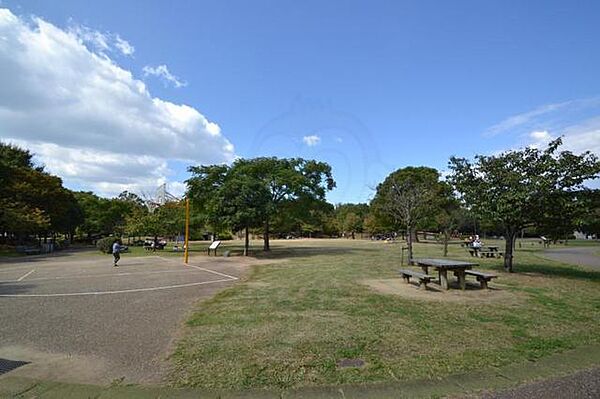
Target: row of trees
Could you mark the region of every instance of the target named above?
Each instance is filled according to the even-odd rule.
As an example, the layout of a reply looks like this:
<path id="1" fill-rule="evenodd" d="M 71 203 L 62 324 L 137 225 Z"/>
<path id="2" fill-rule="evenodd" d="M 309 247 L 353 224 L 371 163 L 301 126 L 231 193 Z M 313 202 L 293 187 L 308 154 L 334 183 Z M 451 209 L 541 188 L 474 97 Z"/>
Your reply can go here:
<path id="1" fill-rule="evenodd" d="M 169 203 L 151 213 L 138 195 L 125 191 L 115 198 L 109 199 L 100 197 L 91 192 L 80 192 L 72 191 L 64 187 L 61 179 L 46 172 L 43 166 L 36 165 L 30 152 L 13 145 L 0 143 L 0 221 L 0 240 L 4 242 L 23 243 L 33 238 L 46 240 L 61 235 L 72 241 L 75 236 L 89 240 L 112 234 L 134 236 L 153 235 L 177 235 L 183 231 L 185 214 L 182 202 Z"/>
<path id="2" fill-rule="evenodd" d="M 558 150 L 562 143 L 559 138 L 543 150 L 528 148 L 492 156 L 477 156 L 473 161 L 462 158 L 450 158 L 450 176 L 444 181 L 437 170 L 426 167 L 407 167 L 393 172 L 380 184 L 370 204 L 329 204 L 325 199 L 326 193 L 335 187 L 330 166 L 323 162 L 298 158 L 285 159 L 271 158 L 239 159 L 231 165 L 194 166 L 189 168 L 188 195 L 192 202 L 191 231 L 220 232 L 245 231 L 245 253 L 248 253 L 249 231 L 262 234 L 264 251 L 270 250 L 269 239 L 272 233 L 318 234 L 354 238 L 358 232 L 377 233 L 403 231 L 407 238 L 410 258 L 417 229 L 440 231 L 446 245 L 452 231 L 473 233 L 474 223 L 501 234 L 506 238 L 505 269 L 512 271 L 514 241 L 518 233 L 532 228 L 550 237 L 560 237 L 578 230 L 595 234 L 600 232 L 600 193 L 585 186 L 586 181 L 596 178 L 600 170 L 598 159 L 589 152 L 580 155 Z M 114 199 L 101 198 L 90 192 L 73 192 L 63 187 L 61 179 L 46 172 L 43 167 L 34 164 L 32 154 L 26 150 L 0 143 L 0 231 L 2 239 L 20 241 L 32 235 L 44 238 L 58 234 L 91 238 L 112 234 L 130 236 L 174 236 L 184 231 L 184 202 L 171 202 L 150 213 L 140 196 L 126 191 Z"/>
<path id="3" fill-rule="evenodd" d="M 8 144 L 0 143 L 0 233 L 3 240 L 10 238 L 21 240 L 31 234 L 44 234 L 44 236 L 59 234 L 73 235 L 76 227 L 83 222 L 83 213 L 77 202 L 74 193 L 64 188 L 61 179 L 44 171 L 43 167 L 34 165 L 33 156 L 30 152 Z"/>
<path id="4" fill-rule="evenodd" d="M 475 217 L 492 228 L 500 231 L 506 240 L 504 268 L 512 273 L 514 245 L 517 235 L 527 228 L 534 228 L 553 238 L 571 234 L 577 229 L 592 232 L 598 224 L 599 192 L 586 187 L 585 182 L 598 176 L 600 165 L 596 156 L 588 152 L 576 155 L 568 151 L 558 151 L 562 143 L 560 138 L 550 143 L 545 150 L 530 147 L 492 156 L 477 156 L 474 161 L 454 157 L 449 160 L 450 175 L 447 181 L 441 181 L 439 174 L 435 169 L 423 167 L 418 168 L 408 167 L 392 173 L 378 186 L 376 195 L 371 205 L 374 215 L 390 227 L 406 229 L 409 257 L 412 258 L 412 245 L 414 234 L 418 226 L 434 225 L 444 233 L 446 254 L 448 237 L 451 230 L 460 228 L 466 220 Z"/>

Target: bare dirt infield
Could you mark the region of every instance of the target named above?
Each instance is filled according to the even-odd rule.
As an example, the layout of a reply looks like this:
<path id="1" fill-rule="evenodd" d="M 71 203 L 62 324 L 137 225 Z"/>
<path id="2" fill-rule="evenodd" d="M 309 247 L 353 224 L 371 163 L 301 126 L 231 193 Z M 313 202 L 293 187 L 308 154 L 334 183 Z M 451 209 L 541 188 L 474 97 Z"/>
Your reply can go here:
<path id="1" fill-rule="evenodd" d="M 116 381 L 127 383 L 160 383 L 168 370 L 168 356 L 184 320 L 197 301 L 208 298 L 235 283 L 253 261 L 241 258 L 205 257 L 193 257 L 186 267 L 179 258 L 154 256 L 134 257 L 130 255 L 123 255 L 119 268 L 112 268 L 112 257 L 89 254 L 73 253 L 49 257 L 30 257 L 0 263 L 0 307 L 3 311 L 0 326 L 0 358 L 29 361 L 30 363 L 5 375 L 75 382 L 107 384 Z"/>
<path id="2" fill-rule="evenodd" d="M 401 296 L 408 299 L 426 301 L 452 302 L 464 304 L 492 304 L 496 303 L 506 305 L 517 304 L 521 303 L 525 300 L 524 296 L 508 290 L 502 289 L 500 285 L 490 284 L 490 289 L 481 289 L 478 283 L 468 283 L 465 292 L 457 288 L 455 282 L 451 283 L 450 289 L 446 291 L 435 284 L 429 284 L 427 290 L 420 288 L 415 284 L 408 284 L 399 278 L 392 279 L 373 279 L 363 280 L 362 284 L 366 285 L 378 293 Z"/>

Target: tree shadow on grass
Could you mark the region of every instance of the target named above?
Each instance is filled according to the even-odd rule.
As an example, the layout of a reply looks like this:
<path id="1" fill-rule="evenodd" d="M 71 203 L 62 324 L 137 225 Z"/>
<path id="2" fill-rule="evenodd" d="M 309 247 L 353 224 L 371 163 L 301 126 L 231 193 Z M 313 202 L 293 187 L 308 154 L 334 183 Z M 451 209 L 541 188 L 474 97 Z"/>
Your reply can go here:
<path id="1" fill-rule="evenodd" d="M 49 253 L 38 254 L 32 255 L 25 255 L 19 254 L 18 256 L 4 257 L 0 257 L 0 264 L 10 264 L 33 263 L 42 261 L 46 261 L 50 259 L 56 258 L 69 257 L 86 252 L 93 252 L 98 250 L 93 247 L 86 247 L 84 248 L 79 248 L 59 250 Z"/>
<path id="2" fill-rule="evenodd" d="M 357 254 L 363 254 L 367 256 L 372 253 L 378 252 L 377 249 L 363 248 L 331 247 L 314 247 L 292 246 L 282 248 L 275 247 L 270 250 L 272 251 L 265 252 L 261 250 L 257 251 L 254 251 L 253 256 L 259 259 L 273 259 L 296 258 L 304 258 L 318 256 L 337 256 Z"/>
<path id="3" fill-rule="evenodd" d="M 559 264 L 547 264 L 517 263 L 513 266 L 515 273 L 529 273 L 565 278 L 586 280 L 596 282 L 600 282 L 600 272 L 585 269 L 574 266 L 563 265 Z M 502 265 L 490 265 L 488 268 L 503 272 L 505 271 Z"/>

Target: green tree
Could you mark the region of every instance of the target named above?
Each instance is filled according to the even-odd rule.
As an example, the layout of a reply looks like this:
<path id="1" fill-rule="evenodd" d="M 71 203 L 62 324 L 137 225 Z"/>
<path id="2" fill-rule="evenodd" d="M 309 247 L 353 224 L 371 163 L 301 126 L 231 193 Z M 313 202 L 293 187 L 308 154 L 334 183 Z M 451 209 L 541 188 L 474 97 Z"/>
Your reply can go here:
<path id="1" fill-rule="evenodd" d="M 435 222 L 436 226 L 442 234 L 443 248 L 443 256 L 446 257 L 448 252 L 448 244 L 452 230 L 457 229 L 461 223 L 463 215 L 459 200 L 453 195 L 452 187 L 447 182 L 440 182 L 440 188 L 438 194 L 434 200 L 437 204 L 437 213 L 435 216 Z"/>
<path id="2" fill-rule="evenodd" d="M 456 190 L 460 192 L 465 203 L 481 218 L 502 226 L 506 242 L 504 268 L 509 272 L 513 272 L 513 255 L 515 238 L 520 230 L 530 226 L 545 225 L 556 212 L 565 212 L 565 218 L 561 223 L 565 222 L 573 215 L 571 207 L 576 205 L 575 201 L 579 193 L 585 190 L 584 181 L 597 177 L 600 167 L 597 157 L 589 152 L 577 155 L 567 151 L 557 152 L 563 141 L 559 138 L 551 142 L 545 150 L 530 147 L 520 150 L 515 150 L 492 156 L 476 156 L 474 164 L 463 158 L 451 158 L 449 165 L 452 173 L 450 178 Z"/>
<path id="3" fill-rule="evenodd" d="M 364 228 L 365 220 L 369 214 L 369 206 L 366 204 L 338 204 L 335 208 L 335 214 L 339 230 L 344 234 L 348 234 L 353 238 L 355 237 L 355 233 L 359 232 L 363 232 Z"/>
<path id="4" fill-rule="evenodd" d="M 588 235 L 596 236 L 596 238 L 600 238 L 600 190 L 596 189 L 597 190 L 591 190 L 587 193 L 586 204 L 584 208 L 586 210 L 578 222 L 577 227 L 580 231 Z"/>
<path id="5" fill-rule="evenodd" d="M 331 167 L 325 163 L 297 158 L 288 159 L 270 158 L 257 158 L 249 160 L 239 159 L 230 167 L 223 165 L 189 167 L 192 177 L 187 181 L 188 193 L 194 204 L 206 217 L 207 222 L 214 225 L 223 224 L 233 227 L 243 226 L 246 230 L 259 224 L 263 226 L 264 250 L 269 251 L 270 224 L 284 204 L 300 204 L 305 200 L 324 201 L 326 192 L 335 186 L 331 173 Z"/>
<path id="6" fill-rule="evenodd" d="M 258 181 L 263 188 L 260 193 L 266 192 L 267 196 L 261 201 L 265 206 L 263 214 L 264 236 L 264 251 L 270 251 L 269 237 L 270 231 L 270 221 L 276 214 L 280 205 L 285 202 L 296 202 L 306 198 L 316 201 L 325 201 L 325 193 L 336 186 L 331 173 L 331 168 L 327 163 L 299 158 L 280 159 L 273 157 L 269 158 L 264 157 L 247 160 L 240 159 L 234 163 L 233 168 L 238 170 L 240 174 L 254 181 Z"/>
<path id="7" fill-rule="evenodd" d="M 33 155 L 28 151 L 12 145 L 0 143 L 0 184 L 3 188 L 0 192 L 0 231 L 4 233 L 3 237 L 14 235 L 18 236 L 19 241 L 29 234 L 44 234 L 45 238 L 50 232 L 53 236 L 57 233 L 65 233 L 71 235 L 75 227 L 82 222 L 82 214 L 72 192 L 62 187 L 62 179 L 45 172 L 41 166 L 36 166 L 33 161 Z"/>
<path id="8" fill-rule="evenodd" d="M 381 213 L 386 214 L 396 226 L 403 225 L 406 231 L 408 251 L 408 258 L 412 260 L 413 256 L 413 240 L 417 227 L 427 219 L 438 213 L 440 204 L 437 198 L 444 186 L 439 182 L 439 174 L 436 169 L 425 167 L 405 167 L 392 173 L 381 183 L 377 187 L 376 194 L 371 205 Z"/>

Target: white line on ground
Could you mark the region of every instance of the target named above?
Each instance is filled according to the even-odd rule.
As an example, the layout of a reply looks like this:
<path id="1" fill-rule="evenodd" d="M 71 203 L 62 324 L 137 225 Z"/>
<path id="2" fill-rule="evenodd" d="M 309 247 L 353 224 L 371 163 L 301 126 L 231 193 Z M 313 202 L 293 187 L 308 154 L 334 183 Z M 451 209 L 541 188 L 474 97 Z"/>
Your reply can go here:
<path id="1" fill-rule="evenodd" d="M 218 272 L 200 267 L 199 266 L 191 265 L 188 264 L 187 266 L 200 270 L 218 275 L 224 277 L 226 277 L 232 280 L 238 280 L 238 277 L 233 276 Z"/>
<path id="2" fill-rule="evenodd" d="M 229 278 L 233 280 L 238 280 L 238 277 L 237 277 L 222 273 L 212 270 L 203 268 L 198 266 L 187 264 L 188 267 L 191 267 L 196 269 L 199 270 L 215 274 L 220 276 Z M 158 257 L 167 262 L 174 262 L 170 259 L 167 259 L 159 256 Z"/>
<path id="3" fill-rule="evenodd" d="M 38 294 L 0 294 L 0 297 L 57 297 L 80 296 L 105 295 L 110 294 L 119 294 L 126 293 L 143 292 L 163 290 L 187 287 L 210 284 L 233 281 L 233 279 L 222 279 L 220 280 L 208 281 L 185 284 L 165 286 L 133 289 L 124 290 L 106 291 L 79 292 L 71 293 Z"/>
<path id="4" fill-rule="evenodd" d="M 34 272 L 35 272 L 35 269 L 32 269 L 32 270 L 22 276 L 18 279 L 15 281 L 21 281 Z"/>
<path id="5" fill-rule="evenodd" d="M 143 272 L 123 272 L 107 274 L 84 274 L 67 276 L 47 277 L 29 279 L 28 281 L 39 281 L 56 280 L 75 279 L 94 278 L 107 277 L 111 277 L 138 276 L 142 276 L 154 274 L 179 273 L 189 273 L 193 271 L 187 269 L 176 270 L 149 271 Z"/>
<path id="6" fill-rule="evenodd" d="M 5 273 L 21 271 L 24 269 L 26 269 L 26 267 L 15 267 L 11 268 L 0 268 L 0 273 Z"/>

